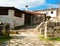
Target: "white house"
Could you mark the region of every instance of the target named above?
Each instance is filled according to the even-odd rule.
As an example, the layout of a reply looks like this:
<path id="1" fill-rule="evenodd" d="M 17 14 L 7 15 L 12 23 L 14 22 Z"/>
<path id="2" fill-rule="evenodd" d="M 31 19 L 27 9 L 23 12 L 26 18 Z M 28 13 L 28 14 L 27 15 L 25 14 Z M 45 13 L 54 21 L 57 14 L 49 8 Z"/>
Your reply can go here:
<path id="1" fill-rule="evenodd" d="M 48 16 L 51 16 L 52 18 L 59 17 L 60 15 L 60 8 L 52 8 L 48 9 L 42 10 L 37 10 L 33 12 L 40 13 L 45 13 L 47 17 Z"/>

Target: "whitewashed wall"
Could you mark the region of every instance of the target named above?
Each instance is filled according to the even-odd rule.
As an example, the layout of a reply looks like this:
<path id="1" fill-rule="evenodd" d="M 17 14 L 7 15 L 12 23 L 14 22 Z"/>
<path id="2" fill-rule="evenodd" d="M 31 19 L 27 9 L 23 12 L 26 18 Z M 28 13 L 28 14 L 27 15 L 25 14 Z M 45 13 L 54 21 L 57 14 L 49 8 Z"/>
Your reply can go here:
<path id="1" fill-rule="evenodd" d="M 53 12 L 53 14 L 51 14 L 51 11 L 47 11 L 47 16 L 56 17 L 57 15 L 57 11 L 56 10 L 52 10 Z"/>
<path id="2" fill-rule="evenodd" d="M 15 17 L 14 14 L 14 10 L 9 10 L 8 13 L 8 15 L 0 15 L 0 22 L 6 23 L 10 23 L 10 28 L 14 28 L 16 26 L 20 26 L 24 25 L 24 15 L 22 15 L 22 18 Z"/>
<path id="3" fill-rule="evenodd" d="M 24 24 L 24 15 L 23 13 L 22 18 L 16 17 L 14 17 L 14 24 L 15 28 L 17 26 L 23 26 Z"/>
<path id="4" fill-rule="evenodd" d="M 55 10 L 48 10 L 44 11 L 37 11 L 37 13 L 44 13 L 48 15 L 46 16 L 56 17 L 57 15 L 57 11 Z M 51 14 L 51 11 L 53 11 L 53 14 Z"/>

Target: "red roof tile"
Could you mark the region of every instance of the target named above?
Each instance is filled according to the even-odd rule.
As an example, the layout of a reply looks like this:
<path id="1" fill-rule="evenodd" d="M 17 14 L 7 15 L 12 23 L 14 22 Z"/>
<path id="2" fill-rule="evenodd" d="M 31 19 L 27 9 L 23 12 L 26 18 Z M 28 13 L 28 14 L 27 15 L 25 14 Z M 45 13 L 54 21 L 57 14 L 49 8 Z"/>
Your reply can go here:
<path id="1" fill-rule="evenodd" d="M 40 15 L 38 14 L 42 15 L 46 15 L 43 13 L 39 13 L 28 11 L 23 11 L 26 13 L 34 15 Z"/>

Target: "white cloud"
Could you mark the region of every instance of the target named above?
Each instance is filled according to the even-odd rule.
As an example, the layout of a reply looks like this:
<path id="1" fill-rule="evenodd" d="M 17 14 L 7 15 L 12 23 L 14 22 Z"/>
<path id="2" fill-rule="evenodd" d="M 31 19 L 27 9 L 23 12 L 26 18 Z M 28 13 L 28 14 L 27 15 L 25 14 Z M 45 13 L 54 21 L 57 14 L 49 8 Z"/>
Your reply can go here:
<path id="1" fill-rule="evenodd" d="M 28 5 L 30 7 L 28 8 L 35 7 L 41 5 L 43 5 L 45 2 L 45 0 L 0 0 L 0 6 L 13 6 L 18 8 L 21 9 L 25 8 L 25 5 Z"/>
<path id="2" fill-rule="evenodd" d="M 44 5 L 48 6 L 50 9 L 50 7 L 54 8 L 58 8 L 60 6 L 57 4 L 53 4 L 45 3 Z"/>

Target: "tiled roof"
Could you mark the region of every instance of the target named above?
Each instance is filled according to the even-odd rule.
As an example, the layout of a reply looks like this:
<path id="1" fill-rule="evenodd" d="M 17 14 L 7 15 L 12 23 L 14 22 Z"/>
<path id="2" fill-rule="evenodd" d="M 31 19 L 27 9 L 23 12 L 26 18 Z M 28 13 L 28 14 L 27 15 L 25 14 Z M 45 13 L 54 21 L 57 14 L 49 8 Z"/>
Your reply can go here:
<path id="1" fill-rule="evenodd" d="M 10 10 L 8 9 L 17 10 L 20 12 L 27 14 L 36 15 L 40 15 L 38 14 L 43 15 L 43 13 L 37 13 L 29 11 L 25 11 L 18 9 L 14 7 L 6 7 L 0 6 L 0 9 L 3 9 Z"/>
<path id="2" fill-rule="evenodd" d="M 48 9 L 40 10 L 36 10 L 33 12 L 42 11 L 53 10 L 57 10 L 59 8 L 50 8 L 52 9 Z"/>
<path id="3" fill-rule="evenodd" d="M 42 15 L 45 13 L 39 13 L 28 11 L 24 11 L 25 13 L 35 15 L 40 15 L 38 14 Z"/>

